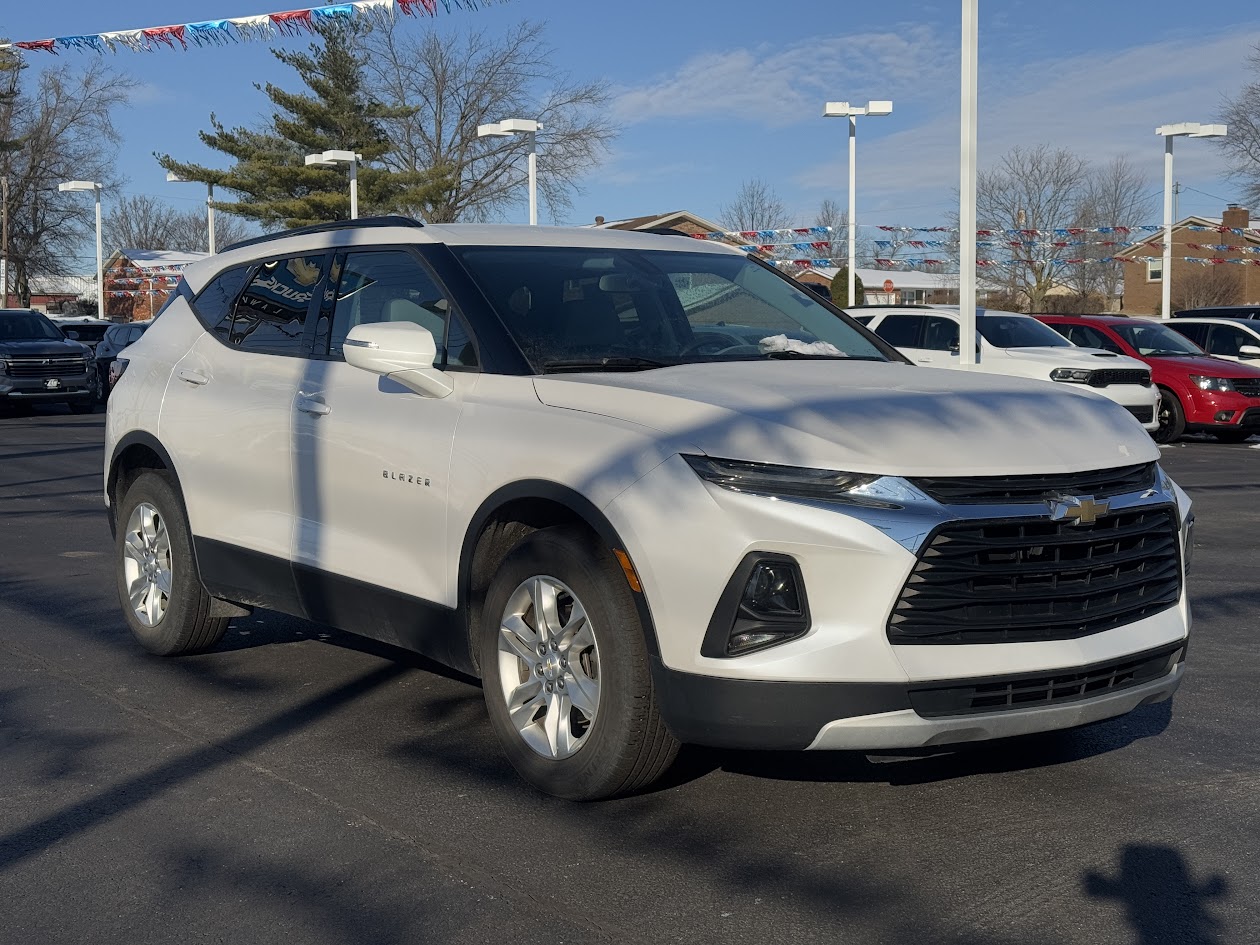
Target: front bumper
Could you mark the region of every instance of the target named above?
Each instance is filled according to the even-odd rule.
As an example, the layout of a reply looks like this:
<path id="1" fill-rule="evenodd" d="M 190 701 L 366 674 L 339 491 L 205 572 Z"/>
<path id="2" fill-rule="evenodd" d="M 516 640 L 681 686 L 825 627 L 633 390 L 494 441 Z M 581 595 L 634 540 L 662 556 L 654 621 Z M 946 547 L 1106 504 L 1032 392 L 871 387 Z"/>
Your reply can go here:
<path id="1" fill-rule="evenodd" d="M 1105 397 L 1122 406 L 1138 420 L 1149 433 L 1159 429 L 1158 412 L 1160 394 L 1156 385 L 1144 386 L 1137 384 L 1114 384 L 1103 387 L 1085 387 L 1081 388 Z"/>
<path id="2" fill-rule="evenodd" d="M 692 744 L 736 749 L 833 750 L 913 749 L 1066 729 L 1124 715 L 1138 707 L 1171 698 L 1184 677 L 1184 642 L 1121 661 L 1026 677 L 985 677 L 905 684 L 883 683 L 793 683 L 726 679 L 673 672 L 654 659 L 652 669 L 662 714 L 675 737 Z M 998 709 L 986 708 L 950 714 L 920 715 L 926 696 L 946 690 L 990 691 L 1002 685 L 1033 700 L 1038 686 L 1046 691 L 1045 702 Z M 1112 668 L 1146 661 L 1147 669 L 1125 681 Z M 1091 680 L 1107 679 L 1109 673 L 1114 684 L 1104 690 L 1090 690 Z"/>
<path id="3" fill-rule="evenodd" d="M 1250 430 L 1260 433 L 1260 400 L 1234 392 L 1206 392 L 1197 390 L 1191 392 L 1192 400 L 1186 407 L 1186 429 L 1192 432 L 1207 432 L 1213 430 Z"/>
<path id="4" fill-rule="evenodd" d="M 87 374 L 55 378 L 58 386 L 50 388 L 47 384 L 48 379 L 40 378 L 18 378 L 7 376 L 0 376 L 0 400 L 19 401 L 47 401 L 64 402 L 90 399 L 95 395 Z"/>

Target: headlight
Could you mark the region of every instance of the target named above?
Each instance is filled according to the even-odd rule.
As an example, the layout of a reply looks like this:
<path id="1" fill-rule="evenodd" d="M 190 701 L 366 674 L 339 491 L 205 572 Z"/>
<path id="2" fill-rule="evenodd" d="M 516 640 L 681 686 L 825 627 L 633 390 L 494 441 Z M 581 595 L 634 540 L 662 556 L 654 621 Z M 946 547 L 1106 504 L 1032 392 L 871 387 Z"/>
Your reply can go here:
<path id="1" fill-rule="evenodd" d="M 1086 369 L 1057 368 L 1051 372 L 1050 377 L 1053 381 L 1076 383 L 1089 383 L 1092 377 L 1093 371 Z"/>
<path id="2" fill-rule="evenodd" d="M 892 503 L 865 495 L 861 491 L 883 477 L 877 475 L 850 473 L 822 469 L 765 464 L 722 459 L 694 455 L 683 455 L 687 462 L 702 479 L 732 491 L 777 497 L 807 499 L 832 502 L 853 502 L 887 507 Z"/>
<path id="3" fill-rule="evenodd" d="M 1235 389 L 1231 380 L 1227 378 L 1195 375 L 1191 375 L 1189 379 L 1201 389 L 1207 391 L 1212 391 L 1229 392 Z"/>

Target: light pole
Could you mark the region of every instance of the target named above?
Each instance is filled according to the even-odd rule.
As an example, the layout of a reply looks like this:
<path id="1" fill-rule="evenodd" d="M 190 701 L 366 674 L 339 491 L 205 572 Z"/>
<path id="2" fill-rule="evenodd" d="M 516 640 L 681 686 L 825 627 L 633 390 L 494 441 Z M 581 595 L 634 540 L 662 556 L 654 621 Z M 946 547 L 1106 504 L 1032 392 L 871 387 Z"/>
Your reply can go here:
<path id="1" fill-rule="evenodd" d="M 1173 213 L 1172 199 L 1173 179 L 1173 142 L 1175 137 L 1182 136 L 1200 138 L 1221 137 L 1227 135 L 1227 126 L 1222 124 L 1201 124 L 1194 121 L 1158 126 L 1154 131 L 1165 138 L 1164 174 L 1164 205 L 1163 209 L 1164 223 L 1161 281 L 1161 301 L 1160 318 L 1170 319 L 1171 295 L 1172 237 Z"/>
<path id="2" fill-rule="evenodd" d="M 850 305 L 856 304 L 855 294 L 856 282 L 855 268 L 856 264 L 856 231 L 855 206 L 856 168 L 855 164 L 856 148 L 856 120 L 858 116 L 885 116 L 892 113 L 892 101 L 871 101 L 864 107 L 850 106 L 848 102 L 829 102 L 825 104 L 824 117 L 847 117 L 849 126 L 848 203 L 848 297 Z"/>
<path id="3" fill-rule="evenodd" d="M 357 163 L 362 160 L 362 154 L 349 150 L 327 150 L 320 153 L 307 155 L 305 159 L 306 166 L 333 167 L 340 163 L 345 163 L 349 165 L 350 210 L 350 219 L 358 219 L 358 202 Z"/>
<path id="4" fill-rule="evenodd" d="M 58 184 L 58 190 L 62 192 L 77 192 L 94 191 L 95 197 L 96 237 L 98 318 L 106 318 L 104 299 L 103 272 L 103 248 L 102 225 L 101 196 L 102 184 L 88 181 L 70 181 Z"/>
<path id="5" fill-rule="evenodd" d="M 216 251 L 215 226 L 213 201 L 214 185 L 210 182 L 207 186 L 207 197 L 206 201 L 208 234 L 208 252 L 213 255 Z M 176 183 L 180 182 L 191 183 L 196 183 L 182 177 L 172 171 L 168 171 L 166 178 L 168 182 Z"/>
<path id="6" fill-rule="evenodd" d="M 498 122 L 479 125 L 477 131 L 478 137 L 505 137 L 520 133 L 527 135 L 528 157 L 529 220 L 529 225 L 537 225 L 536 170 L 536 133 L 544 128 L 541 122 L 528 119 L 508 119 Z"/>

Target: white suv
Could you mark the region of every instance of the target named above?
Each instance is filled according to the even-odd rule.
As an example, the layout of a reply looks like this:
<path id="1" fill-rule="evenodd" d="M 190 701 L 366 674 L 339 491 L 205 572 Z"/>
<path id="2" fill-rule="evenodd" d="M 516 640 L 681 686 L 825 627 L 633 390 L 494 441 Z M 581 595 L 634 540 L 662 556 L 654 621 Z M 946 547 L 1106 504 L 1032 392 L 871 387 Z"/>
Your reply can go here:
<path id="1" fill-rule="evenodd" d="M 1080 391 L 1105 396 L 1127 409 L 1150 433 L 1158 430 L 1159 389 L 1152 384 L 1150 368 L 1136 359 L 1110 351 L 1078 347 L 1030 315 L 980 308 L 977 313 L 977 371 L 1060 382 Z M 926 367 L 961 368 L 959 356 L 960 316 L 955 308 L 890 308 L 872 312 L 853 310 L 862 322 L 916 363 Z"/>
<path id="2" fill-rule="evenodd" d="M 911 748 L 1078 726 L 1169 697 L 1181 681 L 1190 619 L 1184 582 L 1191 503 L 1157 466 L 1158 450 L 1128 413 L 1109 401 L 1011 377 L 920 370 L 850 319 L 762 263 L 710 242 L 605 230 L 434 224 L 387 217 L 262 237 L 188 266 L 177 292 L 141 340 L 130 346 L 108 409 L 105 490 L 116 531 L 117 582 L 127 622 L 142 646 L 169 656 L 214 647 L 232 616 L 265 606 L 398 644 L 482 679 L 490 719 L 511 762 L 530 783 L 565 798 L 600 798 L 641 789 L 668 768 L 680 741 L 740 748 L 827 749 Z"/>

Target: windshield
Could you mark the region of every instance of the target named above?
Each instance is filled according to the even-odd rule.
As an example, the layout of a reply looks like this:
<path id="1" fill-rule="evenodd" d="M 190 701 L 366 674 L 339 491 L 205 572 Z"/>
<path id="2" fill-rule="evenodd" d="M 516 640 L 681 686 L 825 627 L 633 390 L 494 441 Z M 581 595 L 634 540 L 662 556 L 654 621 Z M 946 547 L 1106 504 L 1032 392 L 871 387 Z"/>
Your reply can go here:
<path id="1" fill-rule="evenodd" d="M 739 255 L 725 253 L 523 246 L 519 247 L 451 247 L 480 285 L 536 371 L 592 368 L 633 369 L 689 363 L 793 357 L 889 360 L 872 341 L 792 283 Z"/>
<path id="2" fill-rule="evenodd" d="M 1052 329 L 1031 317 L 1012 313 L 1006 314 L 989 311 L 977 317 L 977 330 L 989 344 L 1001 348 L 1036 347 L 1072 347 L 1073 345 Z"/>
<path id="3" fill-rule="evenodd" d="M 64 336 L 47 318 L 35 312 L 24 312 L 9 314 L 0 314 L 0 342 L 31 340 L 63 340 Z"/>
<path id="4" fill-rule="evenodd" d="M 1111 329 L 1141 355 L 1156 357 L 1160 356 L 1191 355 L 1200 356 L 1206 354 L 1202 349 L 1185 337 L 1163 325 L 1155 324 L 1138 324 L 1126 325 L 1111 324 Z"/>

